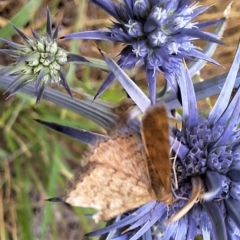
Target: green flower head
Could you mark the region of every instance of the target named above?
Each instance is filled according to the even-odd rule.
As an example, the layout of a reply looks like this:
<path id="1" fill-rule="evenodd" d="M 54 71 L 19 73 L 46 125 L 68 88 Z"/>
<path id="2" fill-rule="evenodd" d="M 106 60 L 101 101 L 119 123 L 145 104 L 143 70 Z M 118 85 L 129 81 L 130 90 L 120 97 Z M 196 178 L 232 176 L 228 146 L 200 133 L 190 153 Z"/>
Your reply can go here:
<path id="1" fill-rule="evenodd" d="M 49 9 L 47 12 L 47 17 L 46 36 L 40 36 L 33 30 L 31 30 L 34 38 L 31 39 L 15 26 L 13 26 L 14 28 L 21 37 L 23 41 L 23 44 L 19 44 L 0 38 L 10 49 L 0 49 L 1 52 L 9 55 L 16 61 L 8 67 L 0 66 L 0 74 L 14 75 L 15 81 L 9 85 L 6 91 L 11 91 L 9 97 L 13 95 L 25 85 L 34 82 L 35 86 L 35 92 L 37 96 L 36 103 L 37 105 L 39 103 L 43 95 L 45 87 L 49 84 L 62 85 L 72 98 L 72 94 L 66 80 L 67 70 L 70 62 L 89 62 L 83 57 L 69 53 L 59 47 L 56 40 L 59 32 L 59 25 L 52 34 L 52 24 Z"/>

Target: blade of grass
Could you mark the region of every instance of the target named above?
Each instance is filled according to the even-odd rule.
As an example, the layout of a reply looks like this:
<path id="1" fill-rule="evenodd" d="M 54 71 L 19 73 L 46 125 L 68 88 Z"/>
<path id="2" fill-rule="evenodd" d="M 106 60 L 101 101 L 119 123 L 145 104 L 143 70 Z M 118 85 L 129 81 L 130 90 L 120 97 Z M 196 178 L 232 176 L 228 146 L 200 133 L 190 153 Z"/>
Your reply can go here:
<path id="1" fill-rule="evenodd" d="M 59 180 L 60 174 L 59 164 L 59 160 L 62 158 L 61 153 L 61 147 L 58 142 L 53 142 L 52 157 L 50 154 L 51 163 L 48 175 L 49 179 L 48 185 L 47 188 L 47 195 L 50 196 L 55 196 L 57 193 L 56 188 L 58 184 L 57 184 Z M 46 239 L 47 230 L 49 227 L 49 223 L 50 225 L 53 215 L 53 207 L 51 203 L 49 203 L 45 205 L 45 209 L 43 219 L 41 226 L 41 238 L 39 239 L 43 240 Z"/>
<path id="2" fill-rule="evenodd" d="M 3 199 L 2 188 L 0 188 L 0 235 L 1 239 L 5 239 L 5 229 L 4 214 L 3 210 L 4 208 L 3 203 Z"/>
<path id="3" fill-rule="evenodd" d="M 10 212 L 10 216 L 9 216 L 11 220 L 10 220 L 12 225 L 10 226 L 12 226 L 11 229 L 11 234 L 8 234 L 10 235 L 12 240 L 16 240 L 18 239 L 17 234 L 18 236 L 17 231 L 17 223 L 18 225 L 17 221 L 16 210 L 16 206 L 15 202 L 12 201 L 11 204 L 11 206 L 9 210 Z M 9 239 L 8 235 L 7 238 L 6 236 L 5 240 Z"/>
<path id="4" fill-rule="evenodd" d="M 92 231 L 92 229 L 85 215 L 85 211 L 88 215 L 90 213 L 91 209 L 85 209 L 77 207 L 73 207 L 73 209 L 75 213 L 78 217 L 80 222 L 81 222 L 81 226 L 83 227 L 85 233 L 87 233 Z M 89 240 L 93 240 L 95 238 L 89 238 Z M 94 213 L 96 212 L 95 210 Z"/>
<path id="5" fill-rule="evenodd" d="M 81 0 L 78 9 L 78 14 L 74 28 L 74 32 L 76 31 L 80 31 L 82 28 L 85 21 L 84 21 L 86 9 L 86 4 L 84 0 Z M 76 77 L 75 76 L 75 72 L 76 66 L 72 64 L 71 63 L 69 70 L 67 78 L 68 78 L 70 84 Z M 78 54 L 79 50 L 78 52 L 79 44 L 79 40 L 73 40 L 72 42 L 71 40 L 70 52 L 73 53 Z"/>
<path id="6" fill-rule="evenodd" d="M 4 138 L 9 150 L 9 151 L 14 152 L 16 148 L 17 149 L 18 148 L 17 144 L 12 136 L 9 132 L 5 132 L 4 130 Z"/>
<path id="7" fill-rule="evenodd" d="M 22 27 L 31 20 L 32 20 L 42 2 L 42 0 L 31 0 L 16 14 L 10 19 L 10 22 L 1 29 L 0 30 L 0 36 L 3 38 L 9 39 L 10 38 L 15 34 L 15 31 L 11 24 L 13 24 L 18 27 L 20 28 Z M 0 42 L 0 46 L 4 43 Z"/>
<path id="8" fill-rule="evenodd" d="M 22 161 L 15 161 L 14 168 L 15 168 L 17 185 L 18 189 L 17 196 L 17 215 L 19 227 L 20 236 L 19 239 L 30 239 L 28 240 L 34 239 L 33 237 L 33 233 L 31 225 L 32 221 L 33 212 L 32 211 L 32 205 L 30 200 L 29 189 L 31 184 L 29 178 L 28 169 L 24 169 L 26 170 L 24 172 L 23 169 Z"/>

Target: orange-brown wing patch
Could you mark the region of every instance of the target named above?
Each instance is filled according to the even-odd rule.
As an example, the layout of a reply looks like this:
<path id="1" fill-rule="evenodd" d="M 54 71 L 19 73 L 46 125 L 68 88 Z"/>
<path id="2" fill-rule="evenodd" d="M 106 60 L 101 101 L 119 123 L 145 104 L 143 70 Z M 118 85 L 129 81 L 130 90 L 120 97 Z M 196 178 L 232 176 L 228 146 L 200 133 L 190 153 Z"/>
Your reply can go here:
<path id="1" fill-rule="evenodd" d="M 169 155 L 170 148 L 169 139 L 169 130 L 168 119 L 166 110 L 164 106 L 154 106 L 146 111 L 142 119 L 142 127 L 141 131 L 145 149 L 149 157 L 147 160 L 147 162 L 149 169 L 149 173 L 152 183 L 152 187 L 156 194 L 158 199 L 158 201 L 162 201 L 169 205 L 172 202 L 173 198 L 171 190 L 171 165 Z"/>

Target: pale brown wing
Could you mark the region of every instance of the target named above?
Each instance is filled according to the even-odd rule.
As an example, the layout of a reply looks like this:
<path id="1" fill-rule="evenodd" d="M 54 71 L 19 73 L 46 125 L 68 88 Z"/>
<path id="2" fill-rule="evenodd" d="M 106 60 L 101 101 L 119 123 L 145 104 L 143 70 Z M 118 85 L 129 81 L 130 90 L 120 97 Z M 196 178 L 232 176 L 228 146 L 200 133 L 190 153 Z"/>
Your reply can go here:
<path id="1" fill-rule="evenodd" d="M 87 158 L 84 165 L 79 172 L 72 189 L 65 198 L 65 202 L 75 206 L 90 207 L 95 208 L 99 211 L 94 216 L 95 221 L 103 220 L 107 220 L 119 214 L 135 208 L 156 198 L 155 194 L 151 188 L 151 185 L 145 163 L 146 157 L 141 141 L 137 136 L 129 134 L 130 135 L 116 137 L 100 143 L 98 145 Z"/>
<path id="2" fill-rule="evenodd" d="M 159 201 L 163 201 L 167 204 L 171 203 L 173 199 L 171 189 L 171 165 L 169 157 L 170 146 L 169 141 L 169 128 L 167 115 L 165 107 L 160 105 L 161 106 L 155 106 L 147 110 L 143 116 L 142 121 L 142 129 L 141 129 L 143 141 L 145 146 L 145 149 L 149 157 L 147 161 L 149 168 L 149 173 L 152 183 L 152 187 L 156 194 Z"/>

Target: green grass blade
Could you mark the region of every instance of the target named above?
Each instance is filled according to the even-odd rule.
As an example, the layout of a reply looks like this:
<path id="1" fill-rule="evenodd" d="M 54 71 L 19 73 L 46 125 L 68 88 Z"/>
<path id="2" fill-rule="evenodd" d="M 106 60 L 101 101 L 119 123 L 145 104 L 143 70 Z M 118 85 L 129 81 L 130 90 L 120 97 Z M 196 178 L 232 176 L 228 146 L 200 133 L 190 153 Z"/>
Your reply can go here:
<path id="1" fill-rule="evenodd" d="M 10 22 L 1 29 L 0 30 L 0 36 L 3 38 L 9 39 L 10 38 L 15 34 L 15 31 L 11 24 L 13 24 L 18 27 L 22 27 L 27 23 L 33 19 L 33 17 L 37 11 L 42 2 L 42 0 L 31 0 L 16 14 L 10 19 Z M 0 47 L 2 44 L 2 42 L 0 42 Z"/>
<path id="2" fill-rule="evenodd" d="M 49 159 L 51 160 L 51 163 L 49 171 L 49 180 L 47 188 L 47 194 L 49 197 L 53 196 L 57 194 L 56 189 L 57 191 L 57 184 L 59 180 L 60 175 L 59 162 L 60 158 L 61 160 L 61 152 L 60 145 L 56 142 L 54 142 L 53 145 L 53 149 L 52 154 L 53 152 L 52 159 L 50 155 Z M 52 203 L 48 203 L 45 205 L 45 209 L 42 223 L 41 228 L 41 238 L 42 240 L 46 239 L 46 236 L 48 228 L 53 216 L 53 211 L 52 207 L 53 207 Z"/>
<path id="3" fill-rule="evenodd" d="M 17 196 L 18 210 L 17 215 L 20 231 L 20 235 L 21 233 L 20 239 L 27 239 L 31 240 L 34 239 L 33 236 L 33 232 L 31 227 L 32 217 L 33 215 L 31 201 L 29 197 L 29 192 L 30 184 L 28 174 L 26 173 L 27 169 L 26 168 L 24 172 L 23 170 L 23 166 L 21 161 L 15 161 L 15 168 L 17 179 L 21 179 L 21 182 L 19 182 L 20 191 L 19 191 Z"/>

